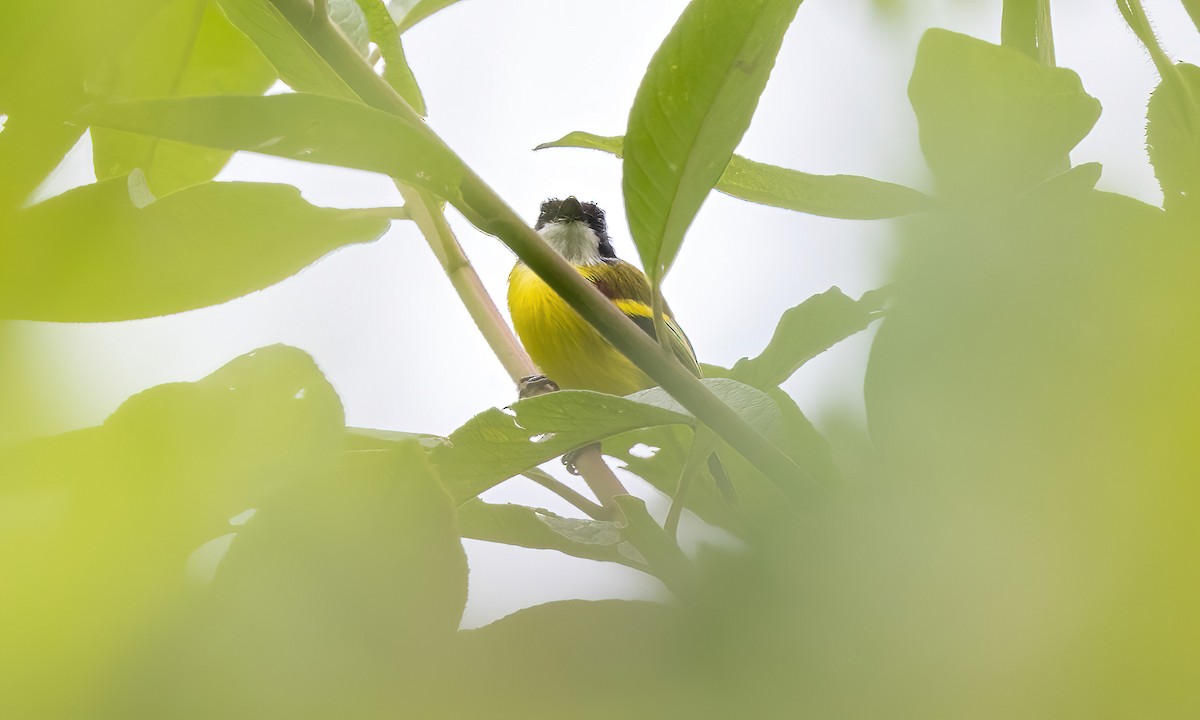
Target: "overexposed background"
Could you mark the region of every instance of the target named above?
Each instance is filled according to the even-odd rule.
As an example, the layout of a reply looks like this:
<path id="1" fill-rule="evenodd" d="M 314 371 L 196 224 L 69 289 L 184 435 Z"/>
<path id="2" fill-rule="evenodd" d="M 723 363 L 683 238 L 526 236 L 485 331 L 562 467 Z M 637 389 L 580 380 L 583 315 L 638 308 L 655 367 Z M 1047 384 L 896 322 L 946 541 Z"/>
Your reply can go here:
<path id="1" fill-rule="evenodd" d="M 446 434 L 483 408 L 511 403 L 516 391 L 472 324 L 413 224 L 399 222 L 376 243 L 343 249 L 278 285 L 220 306 L 146 321 L 94 325 L 26 324 L 29 339 L 54 366 L 47 375 L 63 381 L 64 429 L 99 423 L 133 392 L 161 383 L 201 378 L 237 355 L 274 342 L 295 345 L 312 355 L 341 395 L 350 425 Z M 619 160 L 597 152 L 563 148 L 532 153 L 532 147 L 575 130 L 620 135 L 645 65 L 687 0 L 469 0 L 437 14 L 406 34 L 406 50 L 429 103 L 431 125 L 516 209 L 532 221 L 541 199 L 571 194 L 594 200 L 607 210 L 618 254 L 637 260 L 623 217 Z M 871 0 L 808 0 L 799 10 L 740 154 L 808 172 L 861 174 L 929 190 L 905 90 L 920 34 L 935 25 L 999 42 L 1000 2 L 914 1 L 912 12 L 882 15 Z M 835 284 L 854 297 L 884 281 L 891 248 L 889 223 L 829 220 L 753 205 L 714 193 L 697 218 L 666 286 L 672 306 L 703 361 L 727 366 L 765 346 L 782 311 Z M 1143 148 L 1145 103 L 1157 80 L 1154 68 L 1109 0 L 1054 0 L 1055 38 L 1059 64 L 1076 70 L 1105 109 L 1097 127 L 1072 155 L 1075 162 L 1098 161 L 1106 166 L 1100 187 L 1156 203 L 1161 199 Z M 655 597 L 657 584 L 632 570 L 536 551 L 466 541 L 471 563 L 471 593 L 464 625 L 476 626 L 533 603 L 562 598 Z M 346 207 L 400 204 L 389 180 L 364 173 L 240 153 L 219 179 L 293 183 L 314 204 Z M 863 333 L 813 361 L 785 386 L 817 425 L 832 412 L 862 415 L 861 382 L 871 335 Z M 488 288 L 501 306 L 512 257 L 505 247 L 454 215 L 451 222 Z M 1145 1 L 1168 52 L 1177 60 L 1200 61 L 1200 39 L 1178 0 Z M 86 137 L 41 191 L 47 196 L 93 180 Z M 519 501 L 570 514 L 572 509 L 530 484 L 515 480 L 484 495 L 490 501 Z M 633 478 L 629 486 L 663 512 L 667 503 Z"/>

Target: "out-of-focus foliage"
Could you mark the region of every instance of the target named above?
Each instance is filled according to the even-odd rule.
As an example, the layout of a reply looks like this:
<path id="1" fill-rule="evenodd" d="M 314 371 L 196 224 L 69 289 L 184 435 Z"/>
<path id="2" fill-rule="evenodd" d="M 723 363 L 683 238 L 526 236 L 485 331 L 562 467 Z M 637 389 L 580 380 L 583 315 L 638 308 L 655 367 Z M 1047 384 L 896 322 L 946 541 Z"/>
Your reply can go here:
<path id="1" fill-rule="evenodd" d="M 695 0 L 654 60 L 642 89 L 674 110 L 663 113 L 640 93 L 628 135 L 672 140 L 625 157 L 682 202 L 639 209 L 644 257 L 665 272 L 702 200 L 713 187 L 754 202 L 848 219 L 915 215 L 896 225 L 901 245 L 889 288 L 855 300 L 832 288 L 785 312 L 766 348 L 727 369 L 705 366 L 706 384 L 826 494 L 819 502 L 715 440 L 734 501 L 704 469 L 686 497 L 687 510 L 736 540 L 687 555 L 636 496 L 619 496 L 588 519 L 478 500 L 477 493 L 522 473 L 555 487 L 535 466 L 591 442 L 664 493 L 674 494 L 698 433 L 695 419 L 659 388 L 625 398 L 563 391 L 484 411 L 447 437 L 346 427 L 338 395 L 303 351 L 275 345 L 236 359 L 202 380 L 154 387 L 131 398 L 100 426 L 28 440 L 45 417 L 52 378 L 21 343 L 22 327 L 0 324 L 0 718 L 54 718 L 876 717 L 1183 718 L 1195 716 L 1197 502 L 1200 344 L 1190 322 L 1198 290 L 1196 67 L 1166 62 L 1136 2 L 1121 5 L 1165 77 L 1148 105 L 1148 154 L 1164 192 L 1163 209 L 1095 189 L 1101 166 L 1068 160 L 1101 111 L 1072 71 L 1052 67 L 1045 0 L 1006 2 L 1005 47 L 935 29 L 922 40 L 909 90 L 936 197 L 866 178 L 811 176 L 729 155 L 749 120 L 795 3 Z M 314 209 L 288 187 L 209 181 L 232 151 L 246 150 L 382 173 L 453 202 L 484 187 L 416 115 L 381 110 L 380 96 L 424 109 L 399 45 L 401 32 L 451 2 L 391 2 L 329 2 L 327 17 L 303 0 L 67 2 L 5 7 L 0 33 L 0 260 L 0 316 L 44 320 L 113 320 L 178 312 L 264 288 L 341 245 L 375 239 L 400 209 Z M 468 575 L 460 537 L 546 549 L 640 570 L 663 581 L 671 602 L 546 603 L 473 631 L 459 631 Z M 779 386 L 813 357 L 881 318 L 865 383 L 869 432 L 843 422 L 834 448 Z M 99 182 L 33 204 L 33 191 L 91 124 Z M 554 144 L 623 152 L 623 139 L 574 133 Z M 256 99 L 276 73 L 297 92 Z M 368 63 L 368 35 L 388 65 L 381 78 Z"/>
<path id="2" fill-rule="evenodd" d="M 219 9 L 205 0 L 173 0 L 162 7 L 117 62 L 105 93 L 121 99 L 230 93 L 261 94 L 276 78 L 276 73 L 246 36 L 231 26 Z M 154 194 L 166 194 L 186 186 L 212 179 L 227 162 L 232 153 L 157 138 L 98 128 L 92 131 L 94 168 L 99 180 L 128 174 L 136 169 L 143 172 Z"/>
<path id="3" fill-rule="evenodd" d="M 74 189 L 20 213 L 9 227 L 11 237 L 0 249 L 0 317 L 60 321 L 108 321 L 150 317 L 217 304 L 280 281 L 340 246 L 378 239 L 387 229 L 389 221 L 368 211 L 321 209 L 306 203 L 294 187 L 259 183 L 207 183 L 190 187 L 157 200 L 144 191 L 144 177 L 137 169 L 133 174 Z"/>

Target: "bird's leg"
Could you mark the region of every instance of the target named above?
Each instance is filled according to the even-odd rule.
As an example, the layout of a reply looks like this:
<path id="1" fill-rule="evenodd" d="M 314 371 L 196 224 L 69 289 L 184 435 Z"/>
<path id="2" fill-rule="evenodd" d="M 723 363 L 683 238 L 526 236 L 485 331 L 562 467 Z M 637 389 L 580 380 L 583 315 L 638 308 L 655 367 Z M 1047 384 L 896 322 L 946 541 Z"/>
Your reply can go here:
<path id="1" fill-rule="evenodd" d="M 552 380 L 544 375 L 532 375 L 521 378 L 518 382 L 517 386 L 520 400 L 551 392 L 557 391 L 561 388 Z"/>

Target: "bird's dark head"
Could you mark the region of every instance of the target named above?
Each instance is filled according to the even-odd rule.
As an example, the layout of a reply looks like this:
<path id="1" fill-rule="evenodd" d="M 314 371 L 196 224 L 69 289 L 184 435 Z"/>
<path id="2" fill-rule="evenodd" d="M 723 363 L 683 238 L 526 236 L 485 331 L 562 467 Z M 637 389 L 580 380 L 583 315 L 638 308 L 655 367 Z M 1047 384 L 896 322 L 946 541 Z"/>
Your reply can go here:
<path id="1" fill-rule="evenodd" d="M 616 257 L 608 234 L 604 211 L 593 202 L 581 202 L 572 195 L 564 199 L 551 198 L 542 203 L 535 229 L 568 260 L 577 264 L 593 264 L 597 262 L 614 261 Z"/>

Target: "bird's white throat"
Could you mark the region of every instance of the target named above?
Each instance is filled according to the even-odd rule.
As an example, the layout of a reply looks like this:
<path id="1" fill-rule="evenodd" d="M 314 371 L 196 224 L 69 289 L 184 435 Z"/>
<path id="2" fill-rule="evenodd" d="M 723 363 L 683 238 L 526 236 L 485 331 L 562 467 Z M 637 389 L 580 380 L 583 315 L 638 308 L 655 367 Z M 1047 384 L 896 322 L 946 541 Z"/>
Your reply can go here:
<path id="1" fill-rule="evenodd" d="M 569 262 L 576 265 L 602 264 L 603 260 L 599 252 L 599 237 L 586 223 L 574 221 L 548 224 L 539 231 L 540 235 Z"/>

